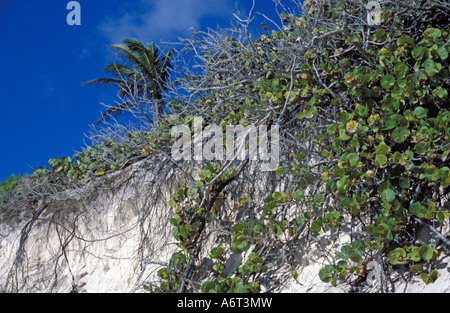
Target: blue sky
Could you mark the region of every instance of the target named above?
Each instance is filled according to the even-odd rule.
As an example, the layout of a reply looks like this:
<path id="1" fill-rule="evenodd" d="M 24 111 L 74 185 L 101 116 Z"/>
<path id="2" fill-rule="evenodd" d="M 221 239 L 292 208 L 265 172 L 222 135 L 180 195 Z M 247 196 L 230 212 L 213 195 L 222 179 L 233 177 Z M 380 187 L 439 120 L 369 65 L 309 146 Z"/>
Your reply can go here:
<path id="1" fill-rule="evenodd" d="M 124 38 L 137 38 L 145 44 L 153 42 L 165 49 L 163 42 L 175 41 L 180 37 L 185 38 L 189 36 L 191 26 L 205 31 L 207 27 L 228 27 L 237 8 L 244 17 L 251 8 L 252 0 L 136 0 L 132 1 L 104 0 L 78 0 L 81 7 L 81 25 L 69 26 L 66 21 L 68 0 L 0 0 L 0 141 L 0 181 L 12 175 L 30 174 L 34 167 L 45 166 L 50 158 L 71 156 L 84 148 L 88 140 L 86 135 L 90 130 L 91 125 L 97 121 L 104 109 L 100 103 L 114 104 L 116 91 L 112 88 L 100 88 L 92 86 L 80 86 L 83 82 L 104 76 L 102 70 L 107 63 L 117 61 L 107 45 L 120 43 Z M 256 0 L 255 11 L 274 17 L 274 6 L 272 0 Z"/>

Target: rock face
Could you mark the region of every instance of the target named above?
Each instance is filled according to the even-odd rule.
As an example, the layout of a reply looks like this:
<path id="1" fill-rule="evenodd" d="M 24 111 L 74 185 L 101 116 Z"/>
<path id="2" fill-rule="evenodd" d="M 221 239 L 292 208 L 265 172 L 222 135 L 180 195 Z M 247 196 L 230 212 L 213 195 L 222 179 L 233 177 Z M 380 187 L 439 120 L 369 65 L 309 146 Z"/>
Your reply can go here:
<path id="1" fill-rule="evenodd" d="M 165 180 L 164 189 L 160 189 L 164 173 L 159 178 L 152 174 L 155 166 L 142 161 L 122 171 L 101 179 L 82 188 L 59 194 L 48 201 L 41 201 L 32 207 L 22 208 L 19 218 L 12 216 L 2 221 L 0 237 L 0 290 L 6 292 L 129 292 L 141 290 L 147 274 L 156 266 L 150 262 L 164 256 L 171 247 L 167 245 L 171 227 L 162 222 L 168 220 L 165 203 L 160 205 L 161 210 L 150 209 L 158 206 L 155 199 L 163 199 L 170 190 L 170 178 Z M 154 197 L 157 192 L 163 197 Z"/>
<path id="2" fill-rule="evenodd" d="M 168 221 L 173 213 L 166 203 L 177 187 L 177 182 L 187 178 L 188 174 L 176 174 L 167 163 L 144 160 L 116 173 L 111 174 L 79 188 L 60 193 L 49 199 L 42 199 L 33 204 L 15 211 L 20 213 L 8 215 L 3 214 L 0 224 L 0 292 L 142 292 L 144 285 L 168 259 L 177 248 L 171 235 L 172 227 Z M 299 276 L 276 289 L 277 292 L 350 292 L 348 285 L 333 287 L 320 281 L 317 273 L 325 261 L 323 256 L 313 251 L 332 248 L 340 241 L 346 241 L 344 237 L 339 239 L 323 236 L 296 248 L 296 253 L 300 267 L 297 271 Z M 399 280 L 390 291 L 399 292 L 450 292 L 449 257 L 444 252 L 436 264 L 441 276 L 435 284 L 426 285 L 417 278 L 407 282 Z M 241 261 L 241 257 L 233 256 L 226 262 L 231 270 Z M 376 278 L 370 291 L 379 292 Z M 270 291 L 269 284 L 262 286 L 263 291 Z M 425 235 L 424 241 L 431 239 Z M 311 249 L 312 245 L 321 249 Z M 282 275 L 290 275 L 285 270 Z"/>

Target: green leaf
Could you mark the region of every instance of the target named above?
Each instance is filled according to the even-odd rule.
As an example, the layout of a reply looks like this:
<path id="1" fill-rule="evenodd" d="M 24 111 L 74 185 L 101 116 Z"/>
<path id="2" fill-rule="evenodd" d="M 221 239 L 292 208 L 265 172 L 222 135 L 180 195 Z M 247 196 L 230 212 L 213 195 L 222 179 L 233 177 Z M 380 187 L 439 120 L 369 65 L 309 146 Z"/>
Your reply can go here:
<path id="1" fill-rule="evenodd" d="M 357 164 L 359 160 L 359 158 L 357 154 L 355 153 L 349 153 L 347 156 L 347 160 L 349 163 L 351 167 L 355 167 Z"/>
<path id="2" fill-rule="evenodd" d="M 299 216 L 294 220 L 294 228 L 297 229 L 303 225 L 306 220 L 305 216 L 303 215 Z"/>
<path id="3" fill-rule="evenodd" d="M 346 130 L 350 133 L 355 133 L 357 129 L 358 123 L 358 122 L 354 120 L 351 120 L 347 122 L 346 126 Z"/>
<path id="4" fill-rule="evenodd" d="M 384 202 L 390 202 L 394 201 L 396 194 L 394 190 L 390 189 L 385 189 L 382 193 L 381 195 Z"/>
<path id="5" fill-rule="evenodd" d="M 424 179 L 422 178 L 426 178 L 431 181 L 437 181 L 439 178 L 439 170 L 435 168 L 426 168 L 423 174 L 421 174 L 419 178 Z"/>
<path id="6" fill-rule="evenodd" d="M 426 261 L 428 261 L 432 259 L 434 255 L 434 249 L 430 246 L 427 244 L 423 244 L 419 249 L 419 254 L 422 259 Z"/>
<path id="7" fill-rule="evenodd" d="M 276 175 L 280 176 L 283 175 L 284 171 L 284 169 L 283 168 L 279 168 L 275 171 Z"/>
<path id="8" fill-rule="evenodd" d="M 424 141 L 421 141 L 415 145 L 415 149 L 416 153 L 420 154 L 424 154 L 428 152 L 429 148 L 429 146 L 428 142 Z"/>
<path id="9" fill-rule="evenodd" d="M 437 38 L 441 37 L 441 30 L 436 28 L 429 28 L 425 30 L 422 35 L 426 41 L 432 41 Z"/>
<path id="10" fill-rule="evenodd" d="M 411 44 L 412 44 L 414 43 L 414 39 L 411 37 L 407 35 L 406 36 L 400 37 L 397 41 L 397 45 L 400 46 Z"/>
<path id="11" fill-rule="evenodd" d="M 376 31 L 375 30 L 374 36 L 373 34 L 375 40 L 379 42 L 381 42 L 385 40 L 387 36 L 387 32 L 383 29 L 381 28 Z"/>
<path id="12" fill-rule="evenodd" d="M 385 121 L 384 126 L 386 127 L 382 128 L 384 130 L 388 130 L 393 129 L 398 126 L 397 122 L 393 119 L 391 118 L 387 118 Z"/>
<path id="13" fill-rule="evenodd" d="M 387 163 L 387 156 L 383 154 L 377 154 L 375 160 L 379 167 L 382 168 L 386 167 Z"/>
<path id="14" fill-rule="evenodd" d="M 238 249 L 243 251 L 247 249 L 249 245 L 247 241 L 241 241 L 243 242 L 238 242 L 237 241 L 236 246 Z"/>
<path id="15" fill-rule="evenodd" d="M 419 202 L 416 202 L 411 206 L 410 211 L 417 216 L 417 217 L 422 218 L 424 217 L 428 209 Z"/>
<path id="16" fill-rule="evenodd" d="M 437 270 L 433 270 L 428 274 L 424 272 L 420 274 L 420 278 L 427 284 L 435 282 L 438 278 L 439 277 L 439 273 Z"/>
<path id="17" fill-rule="evenodd" d="M 380 82 L 383 89 L 389 89 L 393 87 L 395 83 L 395 77 L 392 75 L 388 75 L 390 74 L 383 76 Z"/>
<path id="18" fill-rule="evenodd" d="M 338 192 L 342 193 L 346 193 L 348 190 L 348 177 L 346 176 L 344 176 L 339 179 L 339 180 L 336 184 L 336 185 Z"/>
<path id="19" fill-rule="evenodd" d="M 198 172 L 200 178 L 203 179 L 207 178 L 209 179 L 213 177 L 212 173 L 208 170 L 200 170 L 199 173 Z"/>
<path id="20" fill-rule="evenodd" d="M 417 247 L 411 247 L 411 252 L 407 254 L 407 258 L 412 261 L 415 262 L 419 262 L 420 260 L 419 248 Z"/>
<path id="21" fill-rule="evenodd" d="M 437 97 L 443 100 L 447 98 L 448 94 L 447 90 L 443 88 L 440 86 L 439 86 L 433 90 L 432 94 Z"/>
<path id="22" fill-rule="evenodd" d="M 345 260 L 349 258 L 352 251 L 351 247 L 347 245 L 345 245 L 341 247 L 340 257 Z"/>
<path id="23" fill-rule="evenodd" d="M 197 190 L 199 189 L 192 187 L 187 190 L 187 195 L 190 196 L 195 195 L 193 194 L 197 193 Z"/>
<path id="24" fill-rule="evenodd" d="M 319 219 L 315 220 L 311 223 L 311 232 L 313 233 L 317 233 L 321 231 L 322 225 L 322 221 L 319 217 Z"/>
<path id="25" fill-rule="evenodd" d="M 358 254 L 351 254 L 349 257 L 353 262 L 360 263 L 362 262 L 362 257 Z"/>
<path id="26" fill-rule="evenodd" d="M 209 293 L 214 292 L 214 288 L 216 287 L 217 283 L 213 281 L 206 281 L 202 284 L 201 288 L 201 292 L 204 293 Z"/>
<path id="27" fill-rule="evenodd" d="M 178 226 L 181 221 L 182 221 L 180 216 L 177 214 L 176 214 L 171 218 L 170 217 L 169 222 L 174 226 Z"/>
<path id="28" fill-rule="evenodd" d="M 249 259 L 255 263 L 262 263 L 263 261 L 263 260 L 259 255 L 259 254 L 255 252 L 251 252 L 249 256 Z"/>
<path id="29" fill-rule="evenodd" d="M 346 261 L 342 260 L 341 260 L 337 263 L 337 267 L 340 269 L 346 269 L 348 265 L 348 263 Z"/>
<path id="30" fill-rule="evenodd" d="M 414 109 L 413 114 L 417 117 L 415 118 L 422 119 L 426 118 L 427 114 L 427 110 L 424 108 L 419 106 Z"/>
<path id="31" fill-rule="evenodd" d="M 426 53 L 427 51 L 428 50 L 424 47 L 420 46 L 416 46 L 412 51 L 412 55 L 415 60 L 421 60 Z"/>
<path id="32" fill-rule="evenodd" d="M 236 233 L 244 231 L 246 228 L 246 224 L 244 223 L 237 223 L 239 224 L 234 224 L 231 228 L 231 232 L 234 233 Z"/>
<path id="33" fill-rule="evenodd" d="M 408 70 L 408 66 L 404 63 L 400 62 L 401 63 L 397 63 L 394 67 L 394 70 L 398 78 L 404 78 Z"/>
<path id="34" fill-rule="evenodd" d="M 294 194 L 294 200 L 298 201 L 298 202 L 302 200 L 303 196 L 303 191 L 299 189 L 300 190 L 297 190 Z"/>
<path id="35" fill-rule="evenodd" d="M 101 176 L 105 174 L 105 172 L 103 168 L 100 168 L 98 169 L 94 172 L 95 177 L 96 176 Z"/>
<path id="36" fill-rule="evenodd" d="M 385 155 L 391 151 L 390 147 L 383 142 L 381 142 L 376 151 L 377 155 L 380 154 Z"/>
<path id="37" fill-rule="evenodd" d="M 384 239 L 389 239 L 389 238 L 392 234 L 391 235 L 390 227 L 385 223 L 381 223 L 373 229 L 372 234 L 375 237 L 373 238 Z"/>
<path id="38" fill-rule="evenodd" d="M 397 143 L 401 143 L 404 142 L 409 135 L 409 131 L 407 128 L 403 127 L 398 127 L 392 132 L 392 136 L 393 140 Z"/>
<path id="39" fill-rule="evenodd" d="M 223 247 L 219 246 L 220 247 L 216 247 L 212 249 L 211 248 L 210 257 L 212 259 L 220 259 L 222 256 L 224 252 L 224 251 Z"/>
<path id="40" fill-rule="evenodd" d="M 422 63 L 423 68 L 424 68 L 426 73 L 430 76 L 432 76 L 436 74 L 440 71 L 442 67 L 440 63 L 436 63 L 431 60 L 432 59 L 428 59 Z"/>
<path id="41" fill-rule="evenodd" d="M 403 189 L 407 189 L 410 188 L 410 182 L 408 177 L 402 176 L 401 176 L 399 180 L 399 184 Z"/>
<path id="42" fill-rule="evenodd" d="M 189 225 L 187 224 L 183 224 L 185 225 L 181 225 L 178 227 L 179 233 L 184 239 L 187 239 L 189 235 Z"/>
<path id="43" fill-rule="evenodd" d="M 326 283 L 330 282 L 333 278 L 335 273 L 335 270 L 333 266 L 331 265 L 325 265 L 319 272 L 319 277 L 322 281 Z"/>
<path id="44" fill-rule="evenodd" d="M 323 194 L 319 193 L 314 195 L 314 200 L 316 203 L 320 203 L 324 201 L 324 197 Z"/>
<path id="45" fill-rule="evenodd" d="M 330 137 L 333 136 L 338 133 L 339 127 L 340 124 L 338 123 L 334 123 L 330 125 L 327 128 L 327 133 Z"/>
<path id="46" fill-rule="evenodd" d="M 442 46 L 443 47 L 438 48 L 438 50 L 436 51 L 439 56 L 442 60 L 445 60 L 448 56 L 448 52 L 446 48 Z"/>
<path id="47" fill-rule="evenodd" d="M 388 254 L 388 258 L 389 262 L 393 265 L 395 265 L 402 261 L 406 254 L 405 250 L 402 248 L 397 248 L 393 250 L 391 250 Z"/>

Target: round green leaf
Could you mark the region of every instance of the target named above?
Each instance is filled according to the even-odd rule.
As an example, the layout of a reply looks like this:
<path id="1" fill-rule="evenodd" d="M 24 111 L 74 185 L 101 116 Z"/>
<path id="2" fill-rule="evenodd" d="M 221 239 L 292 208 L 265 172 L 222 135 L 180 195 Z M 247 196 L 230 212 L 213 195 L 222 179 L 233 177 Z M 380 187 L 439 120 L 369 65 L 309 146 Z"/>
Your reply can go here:
<path id="1" fill-rule="evenodd" d="M 438 50 L 436 51 L 439 56 L 442 60 L 445 60 L 448 56 L 448 52 L 446 48 L 442 46 L 443 47 L 438 48 Z"/>
<path id="2" fill-rule="evenodd" d="M 347 259 L 349 258 L 352 251 L 350 246 L 346 245 L 345 245 L 341 247 L 341 251 L 340 256 L 342 259 Z"/>
<path id="3" fill-rule="evenodd" d="M 176 202 L 171 198 L 168 202 L 168 205 L 171 207 L 175 207 L 176 206 Z"/>
<path id="4" fill-rule="evenodd" d="M 416 215 L 417 217 L 422 218 L 424 217 L 427 211 L 427 208 L 424 206 L 419 203 L 421 202 L 415 202 L 411 207 L 410 209 L 412 213 Z"/>
<path id="5" fill-rule="evenodd" d="M 443 100 L 447 98 L 448 94 L 447 90 L 443 88 L 440 86 L 439 86 L 433 90 L 432 94 L 437 97 Z"/>
<path id="6" fill-rule="evenodd" d="M 335 270 L 333 266 L 331 265 L 325 265 L 319 272 L 319 277 L 322 281 L 326 283 L 330 282 L 333 278 L 335 274 Z"/>
<path id="7" fill-rule="evenodd" d="M 345 261 L 341 260 L 337 263 L 337 267 L 340 269 L 343 269 L 347 267 L 348 263 Z"/>
<path id="8" fill-rule="evenodd" d="M 433 258 L 434 250 L 432 247 L 427 244 L 423 244 L 419 249 L 419 254 L 422 259 L 426 261 L 428 261 L 432 259 Z"/>
<path id="9" fill-rule="evenodd" d="M 348 188 L 348 177 L 346 176 L 344 176 L 339 179 L 339 180 L 336 184 L 336 185 L 338 192 L 343 193 L 347 192 Z"/>
<path id="10" fill-rule="evenodd" d="M 394 71 L 395 71 L 397 75 L 403 76 L 408 70 L 408 65 L 402 62 L 398 62 L 394 67 Z"/>
<path id="11" fill-rule="evenodd" d="M 377 154 L 375 160 L 377 165 L 381 168 L 382 168 L 386 167 L 387 161 L 387 156 L 383 154 Z"/>
<path id="12" fill-rule="evenodd" d="M 94 172 L 95 177 L 96 176 L 101 176 L 105 174 L 105 172 L 103 168 L 100 168 L 98 169 Z"/>
<path id="13" fill-rule="evenodd" d="M 320 232 L 320 231 L 322 227 L 322 220 L 320 219 L 316 219 L 318 220 L 314 220 L 311 224 L 311 231 L 312 233 L 316 233 Z"/>
<path id="14" fill-rule="evenodd" d="M 194 195 L 197 191 L 197 188 L 192 187 L 187 190 L 187 195 L 190 196 Z"/>
<path id="15" fill-rule="evenodd" d="M 299 201 L 301 201 L 303 197 L 303 191 L 299 189 L 300 190 L 297 190 L 294 194 L 294 200 Z"/>
<path id="16" fill-rule="evenodd" d="M 423 32 L 423 36 L 426 40 L 431 41 L 437 38 L 441 37 L 441 36 L 442 33 L 440 29 L 434 28 L 428 28 Z"/>
<path id="17" fill-rule="evenodd" d="M 385 121 L 383 130 L 389 130 L 394 128 L 398 126 L 396 121 L 390 118 L 387 118 Z"/>
<path id="18" fill-rule="evenodd" d="M 211 178 L 213 177 L 212 173 L 208 170 L 200 170 L 199 173 L 198 172 L 200 178 L 203 179 L 207 178 Z"/>
<path id="19" fill-rule="evenodd" d="M 441 70 L 442 66 L 440 63 L 434 62 L 430 59 L 425 60 L 422 65 L 425 70 L 426 73 L 430 76 L 432 76 L 436 74 Z"/>
<path id="20" fill-rule="evenodd" d="M 375 40 L 379 42 L 381 42 L 385 40 L 387 36 L 387 32 L 383 29 L 381 28 L 376 31 L 375 30 L 374 36 L 373 34 Z"/>
<path id="21" fill-rule="evenodd" d="M 314 200 L 316 203 L 320 203 L 324 201 L 324 197 L 323 194 L 319 193 L 314 195 Z"/>
<path id="22" fill-rule="evenodd" d="M 388 258 L 389 262 L 393 265 L 395 265 L 402 261 L 402 258 L 406 256 L 406 253 L 404 249 L 402 248 L 396 248 L 388 253 Z"/>
<path id="23" fill-rule="evenodd" d="M 412 55 L 415 60 L 421 60 L 427 51 L 428 50 L 424 47 L 420 46 L 416 46 L 412 51 Z"/>
<path id="24" fill-rule="evenodd" d="M 384 89 L 389 89 L 393 87 L 395 83 L 395 77 L 392 75 L 384 75 L 381 79 L 380 84 L 381 82 L 381 87 Z"/>
<path id="25" fill-rule="evenodd" d="M 359 158 L 357 154 L 355 153 L 349 153 L 347 156 L 347 161 L 348 161 L 350 166 L 353 167 L 355 167 L 357 164 L 359 160 Z"/>
<path id="26" fill-rule="evenodd" d="M 353 262 L 360 263 L 362 262 L 362 257 L 358 254 L 351 254 L 349 257 Z"/>
<path id="27" fill-rule="evenodd" d="M 419 248 L 417 247 L 412 247 L 410 253 L 408 253 L 407 258 L 412 261 L 417 262 L 421 261 L 420 260 Z"/>
<path id="28" fill-rule="evenodd" d="M 346 127 L 347 131 L 350 133 L 355 133 L 358 125 L 358 122 L 354 120 L 351 120 L 347 122 Z"/>
<path id="29" fill-rule="evenodd" d="M 390 228 L 387 224 L 383 223 L 381 223 L 373 229 L 372 234 L 374 237 L 375 238 L 380 238 L 387 239 L 391 234 Z"/>
<path id="30" fill-rule="evenodd" d="M 421 141 L 415 145 L 415 149 L 416 153 L 420 154 L 424 154 L 428 152 L 429 148 L 429 146 L 428 142 L 424 141 Z"/>
<path id="31" fill-rule="evenodd" d="M 409 44 L 413 44 L 414 43 L 414 39 L 412 37 L 405 35 L 407 36 L 400 37 L 397 41 L 397 45 L 400 46 Z"/>
<path id="32" fill-rule="evenodd" d="M 424 108 L 419 106 L 414 109 L 413 114 L 417 117 L 415 118 L 421 119 L 425 118 L 427 115 L 427 110 Z"/>
<path id="33" fill-rule="evenodd" d="M 400 143 L 404 142 L 409 135 L 409 131 L 407 128 L 403 127 L 396 127 L 392 133 L 392 137 L 393 139 L 396 143 Z"/>
<path id="34" fill-rule="evenodd" d="M 396 194 L 394 190 L 390 189 L 385 189 L 382 193 L 381 195 L 384 202 L 390 202 L 394 201 Z"/>
<path id="35" fill-rule="evenodd" d="M 376 151 L 377 155 L 380 154 L 385 155 L 391 151 L 390 147 L 383 142 L 381 142 Z"/>

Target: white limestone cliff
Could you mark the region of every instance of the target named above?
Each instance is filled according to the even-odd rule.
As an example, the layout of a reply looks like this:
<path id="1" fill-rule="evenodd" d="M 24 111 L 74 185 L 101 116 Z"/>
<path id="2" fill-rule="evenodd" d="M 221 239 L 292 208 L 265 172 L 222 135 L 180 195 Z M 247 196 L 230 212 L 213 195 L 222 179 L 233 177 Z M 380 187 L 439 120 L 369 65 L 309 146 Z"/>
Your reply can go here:
<path id="1" fill-rule="evenodd" d="M 29 206 L 21 208 L 15 216 L 2 215 L 0 222 L 0 292 L 144 292 L 143 286 L 168 259 L 177 248 L 171 234 L 172 228 L 168 221 L 173 213 L 166 203 L 170 196 L 177 188 L 177 183 L 187 177 L 176 174 L 167 166 L 143 160 L 125 169 L 98 179 L 85 186 L 63 192 L 47 200 L 43 199 Z M 297 279 L 291 278 L 275 289 L 276 277 L 262 286 L 263 291 L 286 292 L 350 292 L 348 285 L 331 286 L 320 281 L 317 273 L 325 262 L 321 250 L 330 250 L 348 239 L 323 236 L 297 247 L 295 253 L 299 266 Z M 444 251 L 438 259 L 436 266 L 440 273 L 439 279 L 433 284 L 426 285 L 418 278 L 398 280 L 389 292 L 450 292 L 449 258 Z M 242 261 L 242 257 L 234 255 L 226 263 L 231 270 Z M 368 292 L 379 292 L 376 278 Z M 433 239 L 428 233 L 421 238 L 425 242 Z M 290 275 L 287 270 L 279 275 Z"/>

